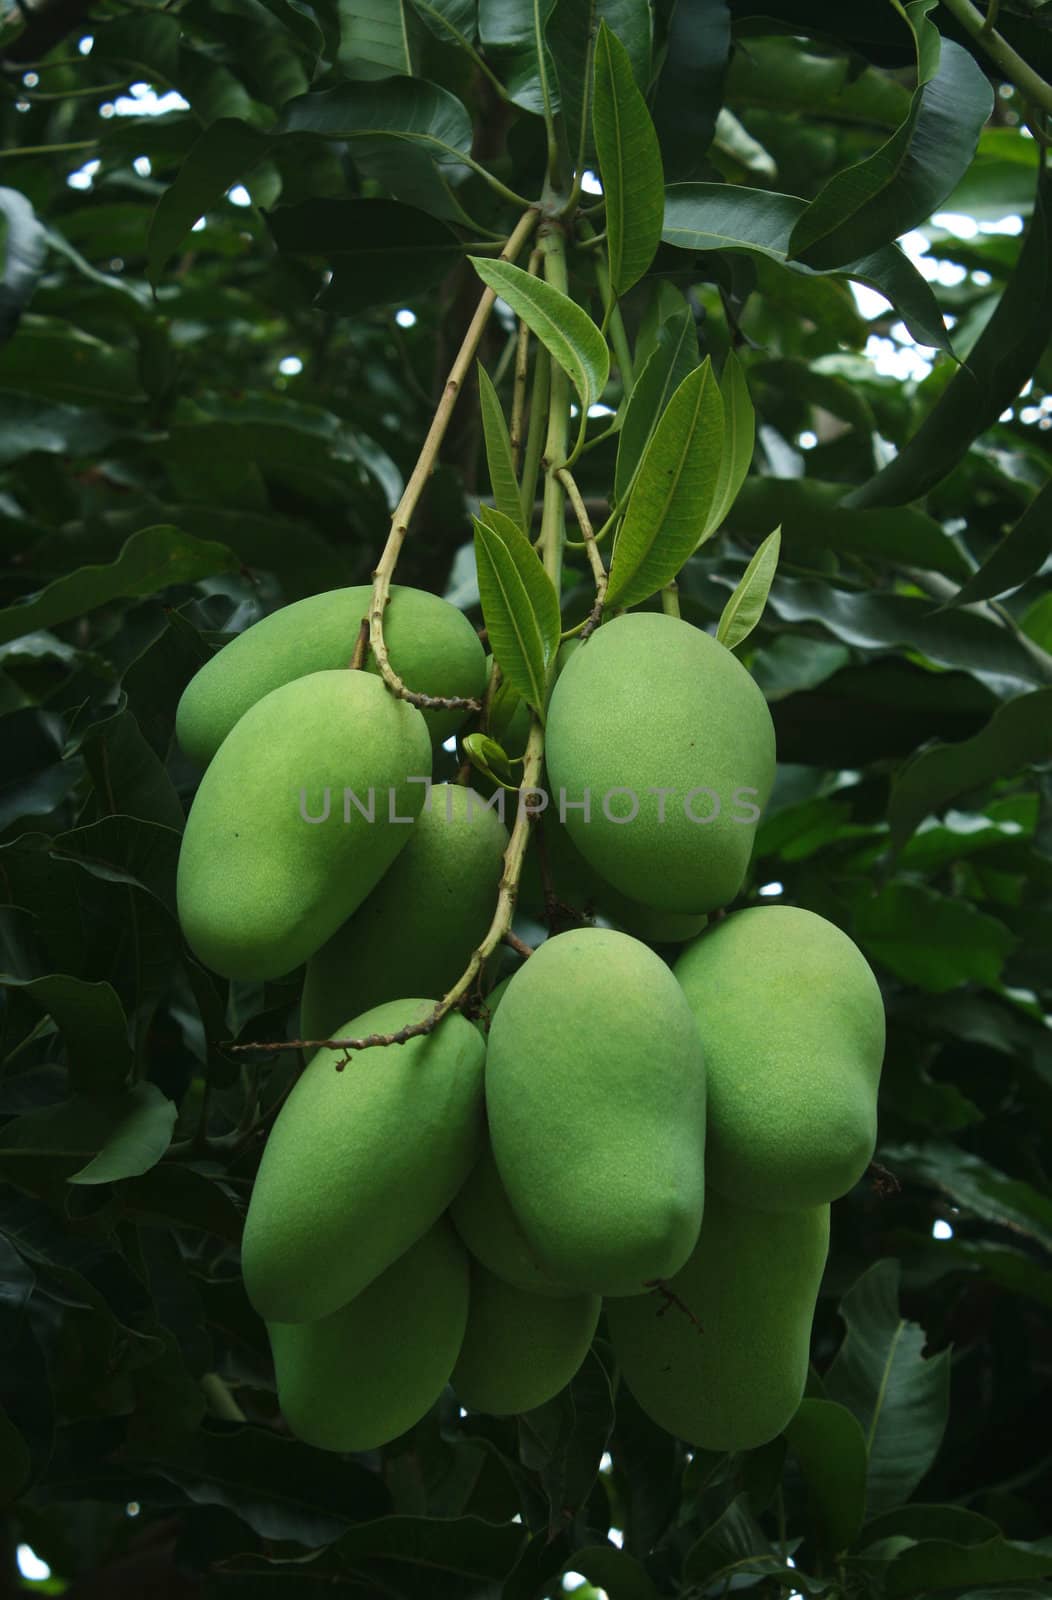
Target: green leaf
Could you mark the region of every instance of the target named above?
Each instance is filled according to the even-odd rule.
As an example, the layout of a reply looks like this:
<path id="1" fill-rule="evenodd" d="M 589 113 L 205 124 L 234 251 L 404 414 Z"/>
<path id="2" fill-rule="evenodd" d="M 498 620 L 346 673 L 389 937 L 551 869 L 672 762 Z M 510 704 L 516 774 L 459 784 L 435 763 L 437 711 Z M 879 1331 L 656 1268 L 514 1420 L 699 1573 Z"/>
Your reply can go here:
<path id="1" fill-rule="evenodd" d="M 985 599 L 996 598 L 1018 587 L 1038 573 L 1052 554 L 1052 480 L 1048 480 L 1015 525 L 982 565 L 963 586 L 949 604 L 953 606 L 967 605 Z"/>
<path id="2" fill-rule="evenodd" d="M 755 412 L 742 366 L 733 349 L 728 353 L 720 380 L 720 389 L 724 407 L 724 437 L 719 478 L 712 510 L 706 525 L 707 533 L 713 531 L 722 524 L 738 496 L 750 468 L 755 445 Z"/>
<path id="3" fill-rule="evenodd" d="M 87 1097 L 80 1096 L 21 1116 L 6 1124 L 0 1137 L 0 1173 L 8 1181 L 33 1192 L 46 1193 L 67 1182 L 92 1185 L 140 1175 L 154 1166 L 168 1148 L 178 1109 L 153 1083 L 143 1080 L 118 1093 Z"/>
<path id="4" fill-rule="evenodd" d="M 781 545 L 781 529 L 777 528 L 765 539 L 748 564 L 742 579 L 725 606 L 719 622 L 716 637 L 728 650 L 733 650 L 748 637 L 760 621 L 777 566 Z"/>
<path id="5" fill-rule="evenodd" d="M 485 52 L 504 84 L 513 103 L 538 116 L 545 110 L 542 71 L 547 82 L 548 97 L 553 111 L 559 108 L 555 64 L 547 42 L 547 29 L 555 0 L 478 0 L 478 30 Z"/>
<path id="6" fill-rule="evenodd" d="M 443 87 L 422 79 L 404 76 L 393 76 L 371 81 L 345 82 L 332 89 L 316 91 L 294 98 L 283 109 L 275 134 L 312 134 L 331 139 L 368 141 L 368 148 L 391 141 L 415 147 L 446 174 L 463 172 L 463 157 L 471 152 L 472 122 L 463 103 Z"/>
<path id="7" fill-rule="evenodd" d="M 491 379 L 480 362 L 478 368 L 479 396 L 491 490 L 497 509 L 525 534 L 527 530 L 521 496 L 516 476 L 510 436 L 501 405 Z"/>
<path id="8" fill-rule="evenodd" d="M 687 1551 L 683 1563 L 683 1577 L 705 1590 L 734 1575 L 771 1575 L 789 1572 L 784 1559 L 777 1553 L 759 1523 L 746 1492 L 737 1495 L 712 1525 Z"/>
<path id="9" fill-rule="evenodd" d="M 402 302 L 432 290 L 464 254 L 456 237 L 442 221 L 417 208 L 391 199 L 333 199 L 317 197 L 269 212 L 267 221 L 279 250 L 289 255 L 322 256 L 331 267 L 334 276 L 317 301 L 326 309 L 346 316 L 373 306 Z"/>
<path id="10" fill-rule="evenodd" d="M 951 40 L 943 40 L 928 15 L 938 0 L 915 0 L 903 12 L 915 34 L 919 80 L 907 117 L 889 140 L 867 159 L 833 176 L 794 225 L 788 254 L 820 269 L 835 268 L 881 248 L 922 223 L 941 206 L 967 170 L 994 102 L 992 86 L 971 53 Z"/>
<path id="11" fill-rule="evenodd" d="M 46 234 L 28 199 L 15 189 L 0 187 L 0 330 L 0 345 L 9 339 L 15 330 L 22 312 L 31 297 L 43 267 L 46 254 Z"/>
<path id="12" fill-rule="evenodd" d="M 223 117 L 205 129 L 191 150 L 175 179 L 161 197 L 150 223 L 147 248 L 148 276 L 154 284 L 158 282 L 166 264 L 199 218 L 217 205 L 231 186 L 244 178 L 271 150 L 271 137 L 237 118 Z"/>
<path id="13" fill-rule="evenodd" d="M 993 986 L 999 982 L 1004 963 L 1018 941 L 1001 921 L 976 909 L 968 900 L 952 898 L 915 883 L 893 882 L 859 904 L 854 923 L 855 937 L 870 955 L 908 983 L 934 993 L 944 992 L 970 980 Z"/>
<path id="14" fill-rule="evenodd" d="M 935 518 L 914 507 L 857 511 L 843 507 L 844 485 L 811 478 L 785 478 L 754 475 L 745 481 L 725 520 L 729 531 L 754 537 L 779 520 L 782 525 L 786 553 L 812 566 L 828 552 L 887 565 L 926 568 L 957 579 L 964 574 L 967 566 L 957 546 Z"/>
<path id="15" fill-rule="evenodd" d="M 608 604 L 631 606 L 649 597 L 674 577 L 702 538 L 717 487 L 723 439 L 723 402 L 708 358 L 677 387 L 654 431 L 641 462 L 612 558 L 607 595 Z"/>
<path id="16" fill-rule="evenodd" d="M 70 1183 L 92 1185 L 138 1176 L 154 1167 L 170 1144 L 177 1116 L 177 1108 L 152 1082 L 138 1082 L 123 1097 L 120 1111 L 105 1141 L 93 1159 L 68 1179 Z"/>
<path id="17" fill-rule="evenodd" d="M 1052 1252 L 1052 1199 L 1028 1183 L 999 1170 L 981 1157 L 947 1144 L 887 1146 L 885 1153 L 897 1172 L 937 1189 L 957 1205 L 987 1222 L 1006 1228 Z"/>
<path id="18" fill-rule="evenodd" d="M 726 103 L 752 113 L 758 110 L 896 129 L 909 113 L 911 97 L 909 91 L 889 73 L 869 64 L 859 71 L 859 62 L 841 53 L 819 54 L 810 40 L 775 35 L 749 38 L 748 46 L 735 51 L 727 72 Z"/>
<path id="19" fill-rule="evenodd" d="M 503 788 L 514 790 L 520 788 L 520 780 L 515 774 L 512 763 L 502 745 L 492 738 L 480 732 L 468 734 L 462 741 L 462 748 L 472 766 Z"/>
<path id="20" fill-rule="evenodd" d="M 917 431 L 879 473 L 845 497 L 846 505 L 857 508 L 910 503 L 944 480 L 969 450 L 974 439 L 993 424 L 1018 395 L 1052 334 L 1052 207 L 1049 203 L 1049 180 L 1040 179 L 1035 207 L 1015 268 L 982 335 L 970 350 L 967 362 L 953 376 Z"/>
<path id="21" fill-rule="evenodd" d="M 501 1580 L 513 1565 L 527 1536 L 524 1529 L 509 1522 L 500 1526 L 475 1516 L 448 1518 L 399 1515 L 359 1524 L 343 1535 L 334 1547 L 334 1555 L 352 1569 L 364 1562 L 383 1557 L 384 1566 L 396 1579 L 400 1567 L 421 1567 L 426 1574 L 435 1571 L 453 1572 L 477 1579 Z"/>
<path id="22" fill-rule="evenodd" d="M 901 769 L 893 781 L 887 812 L 893 844 L 900 849 L 926 815 L 939 812 L 954 798 L 1029 765 L 1047 760 L 1052 742 L 1049 731 L 1052 720 L 1052 687 L 1015 697 L 999 707 L 981 732 L 959 743 L 937 744 L 921 751 Z"/>
<path id="23" fill-rule="evenodd" d="M 723 83 L 731 50 L 731 9 L 726 0 L 710 0 L 704 5 L 677 4 L 672 10 L 663 64 L 651 99 L 666 174 L 677 181 L 694 178 L 707 169 L 706 155 L 714 134 L 718 111 L 723 98 Z"/>
<path id="24" fill-rule="evenodd" d="M 859 1420 L 849 1409 L 833 1401 L 805 1398 L 785 1431 L 789 1445 L 799 1459 L 807 1485 L 810 1510 L 823 1548 L 836 1555 L 851 1543 L 861 1527 L 865 1509 L 867 1464 L 867 1444 Z"/>
<path id="25" fill-rule="evenodd" d="M 662 238 L 676 247 L 697 251 L 738 251 L 759 254 L 794 272 L 815 275 L 811 266 L 788 259 L 791 232 L 807 203 L 798 197 L 736 185 L 693 182 L 667 186 Z M 880 292 L 891 301 L 917 342 L 950 351 L 952 347 L 934 293 L 910 259 L 893 243 L 835 270 Z"/>
<path id="26" fill-rule="evenodd" d="M 978 1583 L 1010 1585 L 1023 1580 L 1052 1576 L 1052 1550 L 1042 1550 L 1037 1546 L 1010 1541 L 999 1535 L 981 1544 L 961 1545 L 942 1540 L 921 1540 L 901 1552 L 888 1567 L 884 1591 L 889 1600 L 911 1600 L 915 1596 L 927 1596 L 949 1588 L 959 1592 L 962 1586 Z M 1010 1596 L 1015 1590 L 1006 1589 L 1000 1592 Z"/>
<path id="27" fill-rule="evenodd" d="M 414 68 L 405 13 L 405 0 L 342 0 L 340 8 L 341 38 L 340 58 L 349 75 L 357 79 L 383 78 L 395 74 L 413 75 Z"/>
<path id="28" fill-rule="evenodd" d="M 635 1558 L 616 1546 L 608 1544 L 587 1546 L 576 1550 L 562 1570 L 580 1573 L 594 1588 L 605 1590 L 610 1600 L 658 1600 L 658 1591 L 642 1565 Z"/>
<path id="29" fill-rule="evenodd" d="M 108 982 L 93 983 L 63 973 L 27 980 L 0 973 L 0 988 L 19 989 L 53 1019 L 66 1047 L 68 1072 L 72 1089 L 78 1093 L 112 1094 L 121 1090 L 132 1070 L 133 1062 L 125 1013 L 117 994 Z"/>
<path id="30" fill-rule="evenodd" d="M 898 1306 L 899 1262 L 884 1258 L 868 1269 L 843 1297 L 839 1310 L 847 1329 L 844 1341 L 825 1378 L 826 1395 L 852 1412 L 864 1430 L 868 1455 L 866 1510 L 869 1517 L 907 1500 L 936 1457 L 945 1429 L 949 1402 L 949 1351 L 924 1359 L 925 1335 L 920 1327 L 901 1318 Z"/>
<path id="31" fill-rule="evenodd" d="M 482 516 L 474 519 L 475 549 L 483 614 L 493 654 L 505 677 L 543 718 L 546 704 L 549 669 L 557 649 L 561 625 L 558 599 L 553 585 L 531 545 L 516 525 L 493 508 L 483 507 Z"/>
<path id="32" fill-rule="evenodd" d="M 585 411 L 601 397 L 609 374 L 609 351 L 601 332 L 586 312 L 575 302 L 543 280 L 510 263 L 469 256 L 481 280 L 506 302 L 548 350 L 553 359 L 569 376 Z"/>
<path id="33" fill-rule="evenodd" d="M 38 629 L 53 627 L 118 599 L 146 595 L 174 584 L 187 583 L 221 573 L 237 572 L 241 563 L 225 546 L 192 538 L 174 527 L 160 526 L 143 529 L 129 538 L 115 561 L 106 565 L 88 565 L 57 579 L 37 594 L 0 611 L 0 644 Z"/>
<path id="34" fill-rule="evenodd" d="M 615 499 L 620 502 L 628 491 L 633 476 L 656 426 L 672 394 L 698 364 L 698 342 L 693 313 L 688 306 L 681 311 L 664 320 L 658 332 L 657 343 L 637 376 L 628 401 L 619 435 L 615 475 Z"/>
<path id="35" fill-rule="evenodd" d="M 473 45 L 477 37 L 477 0 L 412 0 L 413 7 L 431 32 L 439 39 L 456 46 Z"/>
<path id="36" fill-rule="evenodd" d="M 643 276 L 653 259 L 661 238 L 663 175 L 660 148 L 646 103 L 636 85 L 628 52 L 603 20 L 599 26 L 594 69 L 593 130 L 605 198 L 607 240 L 611 285 L 614 295 L 621 296 Z"/>
<path id="37" fill-rule="evenodd" d="M 16 1499 L 25 1484 L 31 1469 L 30 1457 L 24 1438 L 9 1418 L 4 1409 L 0 1406 L 0 1503 L 7 1505 Z"/>

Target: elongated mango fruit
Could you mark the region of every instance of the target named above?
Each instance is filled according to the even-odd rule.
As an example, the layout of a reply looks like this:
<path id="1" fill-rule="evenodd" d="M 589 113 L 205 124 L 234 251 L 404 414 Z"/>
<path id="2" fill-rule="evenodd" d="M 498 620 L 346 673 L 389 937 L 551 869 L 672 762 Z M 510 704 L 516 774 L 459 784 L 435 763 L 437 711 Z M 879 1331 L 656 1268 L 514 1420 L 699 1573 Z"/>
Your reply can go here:
<path id="1" fill-rule="evenodd" d="M 204 775 L 190 811 L 179 856 L 177 894 L 180 923 L 191 949 L 207 965 L 224 976 L 263 979 L 283 975 L 301 964 L 327 941 L 370 892 L 408 840 L 425 796 L 425 784 L 407 779 L 430 776 L 431 746 L 420 711 L 389 693 L 380 680 L 360 671 L 315 672 L 276 689 L 245 713 Z"/>
<path id="2" fill-rule="evenodd" d="M 502 1183 L 488 1140 L 481 1156 L 450 1207 L 450 1216 L 459 1235 L 473 1257 L 493 1275 L 529 1294 L 559 1298 L 575 1297 L 579 1291 L 560 1284 L 546 1271 L 523 1231 Z"/>
<path id="3" fill-rule="evenodd" d="M 252 705 L 276 688 L 311 673 L 348 667 L 371 596 L 371 587 L 362 584 L 307 597 L 270 614 L 230 641 L 195 674 L 183 693 L 176 714 L 176 736 L 183 752 L 203 767 L 209 763 L 227 735 Z M 438 696 L 480 698 L 485 689 L 487 666 L 484 650 L 470 622 L 455 606 L 424 590 L 394 585 L 385 615 L 384 633 L 391 664 L 410 690 Z M 431 738 L 438 744 L 458 728 L 467 712 L 437 709 L 424 714 Z M 366 669 L 377 671 L 370 655 Z"/>
<path id="4" fill-rule="evenodd" d="M 642 1409 L 659 1426 L 692 1445 L 715 1451 L 746 1451 L 770 1441 L 787 1425 L 802 1398 L 807 1375 L 811 1324 L 828 1249 L 829 1206 L 773 1214 L 742 1207 L 710 1190 L 698 1245 L 682 1270 L 648 1296 L 607 1302 L 607 1326 L 624 1380 Z"/>
<path id="5" fill-rule="evenodd" d="M 441 1219 L 352 1301 L 318 1321 L 294 1324 L 268 1323 L 281 1409 L 292 1432 L 307 1443 L 333 1451 L 363 1451 L 379 1448 L 417 1423 L 441 1395 L 460 1350 L 468 1314 L 469 1274 L 467 1256 L 447 1220 Z"/>
<path id="6" fill-rule="evenodd" d="M 372 1046 L 353 1052 L 342 1071 L 335 1070 L 344 1053 L 322 1049 L 312 1058 L 278 1115 L 263 1152 L 245 1224 L 241 1259 L 246 1291 L 255 1309 L 267 1320 L 298 1323 L 325 1317 L 359 1294 L 433 1225 L 461 1186 L 481 1150 L 484 1128 L 482 1076 L 485 1046 L 477 1030 L 458 1013 L 450 1013 L 433 1032 L 398 1045 Z M 339 1038 L 392 1033 L 429 1015 L 432 1001 L 412 999 L 382 1005 L 340 1026 Z"/>
<path id="7" fill-rule="evenodd" d="M 619 932 L 589 928 L 562 933 L 541 945 L 512 978 L 489 1028 L 486 1091 L 490 1136 L 497 1169 L 515 1214 L 542 1267 L 557 1281 L 577 1290 L 614 1295 L 644 1294 L 648 1280 L 671 1276 L 684 1263 L 696 1241 L 704 1203 L 705 1077 L 701 1041 L 689 1005 L 667 966 L 645 945 Z"/>
<path id="8" fill-rule="evenodd" d="M 696 1015 L 706 1054 L 709 1099 L 708 1172 L 710 1185 L 740 1203 L 773 1210 L 812 1206 L 838 1199 L 858 1181 L 872 1158 L 876 1138 L 877 1093 L 885 1040 L 884 1010 L 879 985 L 861 952 L 838 927 L 806 909 L 765 905 L 738 911 L 683 950 L 674 971 Z"/>
<path id="9" fill-rule="evenodd" d="M 458 785 L 436 785 L 410 832 L 409 842 L 374 890 L 344 926 L 308 962 L 302 1001 L 301 1026 L 303 1038 L 324 1039 L 348 1016 L 410 992 L 439 1000 L 459 977 L 492 921 L 508 838 L 506 828 L 474 790 Z"/>
<path id="10" fill-rule="evenodd" d="M 477 1263 L 472 1263 L 469 1313 L 463 1343 L 451 1380 L 459 1400 L 467 1408 L 500 1416 L 529 1410 L 545 1403 L 568 1384 L 580 1368 L 594 1335 L 602 1304 L 600 1297 L 586 1294 L 559 1300 L 534 1295 L 510 1285 Z"/>
<path id="11" fill-rule="evenodd" d="M 553 809 L 565 811 L 565 823 L 578 849 L 599 875 L 632 901 L 664 911 L 703 913 L 726 904 L 738 892 L 748 867 L 756 824 L 769 796 L 775 769 L 775 733 L 763 694 L 738 660 L 712 637 L 678 618 L 656 613 L 631 613 L 608 622 L 571 656 L 555 685 L 548 710 L 546 754 Z"/>

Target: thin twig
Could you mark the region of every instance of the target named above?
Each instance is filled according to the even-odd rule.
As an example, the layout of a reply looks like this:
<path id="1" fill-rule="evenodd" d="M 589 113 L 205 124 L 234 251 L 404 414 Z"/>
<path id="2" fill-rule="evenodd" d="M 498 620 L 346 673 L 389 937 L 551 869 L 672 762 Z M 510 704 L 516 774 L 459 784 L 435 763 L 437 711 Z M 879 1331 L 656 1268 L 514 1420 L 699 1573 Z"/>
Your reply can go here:
<path id="1" fill-rule="evenodd" d="M 526 322 L 520 318 L 517 338 L 512 407 L 509 431 L 512 455 L 513 469 L 517 472 L 519 468 L 525 417 L 529 356 L 530 331 Z M 544 253 L 537 247 L 531 252 L 527 271 L 534 276 L 539 275 Z"/>
<path id="2" fill-rule="evenodd" d="M 526 958 L 533 954 L 533 948 L 510 930 L 504 934 L 503 942 L 518 954 Z"/>
<path id="3" fill-rule="evenodd" d="M 568 468 L 560 468 L 555 475 L 565 490 L 575 513 L 595 583 L 596 600 L 580 632 L 581 643 L 585 642 L 601 622 L 608 583 L 608 576 L 596 543 L 595 535 L 585 504 L 575 480 Z"/>
<path id="4" fill-rule="evenodd" d="M 963 29 L 972 36 L 1009 81 L 1028 99 L 1047 112 L 1052 112 L 1052 87 L 1008 42 L 991 24 L 991 12 L 985 18 L 969 0 L 941 0 L 943 4 Z M 995 20 L 996 8 L 991 8 Z"/>

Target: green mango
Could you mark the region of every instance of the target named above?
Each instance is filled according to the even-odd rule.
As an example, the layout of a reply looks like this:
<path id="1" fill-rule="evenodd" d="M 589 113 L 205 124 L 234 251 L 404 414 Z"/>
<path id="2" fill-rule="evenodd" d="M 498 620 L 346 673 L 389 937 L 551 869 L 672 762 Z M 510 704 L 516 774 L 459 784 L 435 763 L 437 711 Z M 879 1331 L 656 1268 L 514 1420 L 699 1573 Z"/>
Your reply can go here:
<path id="1" fill-rule="evenodd" d="M 462 786 L 435 784 L 402 852 L 367 899 L 337 933 L 308 961 L 302 999 L 301 1028 L 304 1039 L 325 1039 L 348 1016 L 396 998 L 408 991 L 439 1000 L 462 974 L 492 921 L 508 838 L 506 828 L 475 791 Z"/>
<path id="2" fill-rule="evenodd" d="M 734 913 L 683 951 L 673 971 L 695 1013 L 705 1050 L 708 1076 L 708 1173 L 710 1185 L 743 1204 L 771 1210 L 808 1207 L 836 1200 L 854 1186 L 872 1159 L 877 1133 L 877 1094 L 885 1041 L 884 1010 L 879 986 L 863 954 L 839 928 L 810 911 L 790 906 L 759 906 Z"/>
<path id="3" fill-rule="evenodd" d="M 252 1192 L 242 1243 L 242 1270 L 249 1300 L 264 1319 L 297 1324 L 325 1317 L 356 1296 L 432 1226 L 460 1188 L 479 1155 L 484 1137 L 483 1082 L 484 1044 L 476 1029 L 459 1013 L 449 1013 L 433 1032 L 399 1045 L 372 1046 L 353 1052 L 341 1072 L 342 1051 L 322 1049 L 313 1057 L 283 1105 L 267 1141 Z M 408 999 L 380 1006 L 340 1026 L 340 1038 L 392 1033 L 429 1015 L 431 1000 Z"/>
<path id="4" fill-rule="evenodd" d="M 559 1298 L 578 1297 L 578 1290 L 557 1283 L 543 1267 L 525 1234 L 508 1198 L 494 1159 L 491 1146 L 487 1142 L 477 1163 L 450 1206 L 450 1216 L 460 1237 L 474 1258 L 506 1283 L 531 1294 Z M 494 991 L 494 996 L 509 983 L 509 978 Z"/>
<path id="5" fill-rule="evenodd" d="M 469 1272 L 467 1255 L 444 1217 L 350 1302 L 315 1322 L 291 1324 L 271 1322 L 267 1325 L 275 1365 L 279 1404 L 288 1426 L 299 1439 L 318 1448 L 341 1452 L 374 1450 L 407 1431 L 430 1410 L 448 1381 L 462 1344 L 469 1307 Z"/>
<path id="6" fill-rule="evenodd" d="M 704 1200 L 705 1080 L 701 1041 L 688 1003 L 666 964 L 643 944 L 617 931 L 587 928 L 565 932 L 543 943 L 513 976 L 490 1026 L 486 1069 L 486 1095 L 490 1136 L 497 1169 L 515 1214 L 544 1271 L 575 1290 L 614 1295 L 643 1293 L 649 1280 L 671 1276 L 686 1260 L 697 1238 Z"/>
<path id="7" fill-rule="evenodd" d="M 607 1302 L 607 1326 L 624 1382 L 645 1413 L 659 1426 L 692 1445 L 714 1451 L 745 1451 L 769 1442 L 787 1425 L 801 1401 L 807 1376 L 811 1327 L 829 1242 L 829 1205 L 772 1215 L 741 1206 L 709 1190 L 698 1244 L 684 1268 L 651 1295 Z"/>
<path id="8" fill-rule="evenodd" d="M 548 709 L 546 755 L 553 810 L 562 817 L 578 850 L 601 877 L 629 899 L 661 911 L 704 913 L 728 903 L 741 887 L 749 863 L 756 823 L 768 799 L 775 772 L 775 733 L 763 694 L 733 654 L 703 631 L 666 614 L 637 612 L 612 619 L 574 653 L 555 685 Z"/>
<path id="9" fill-rule="evenodd" d="M 594 1335 L 602 1305 L 600 1296 L 586 1294 L 558 1300 L 538 1296 L 514 1287 L 475 1262 L 471 1266 L 470 1304 L 464 1340 L 450 1381 L 463 1407 L 499 1416 L 528 1411 L 547 1402 L 573 1379 L 585 1358 Z"/>
<path id="10" fill-rule="evenodd" d="M 186 756 L 205 768 L 236 723 L 261 698 L 282 685 L 315 672 L 347 668 L 353 655 L 361 622 L 370 604 L 371 586 L 359 585 L 311 596 L 273 612 L 231 640 L 197 672 L 184 691 L 176 712 L 176 736 Z M 439 696 L 481 698 L 486 682 L 486 655 L 473 626 L 459 609 L 427 591 L 394 585 L 385 615 L 384 632 L 391 664 L 411 690 Z M 436 710 L 423 713 L 431 738 L 437 745 L 451 735 L 466 718 L 466 711 Z M 377 670 L 371 654 L 366 664 L 371 673 Z"/>
<path id="11" fill-rule="evenodd" d="M 425 784 L 406 781 L 410 776 L 430 777 L 431 745 L 420 712 L 390 694 L 378 679 L 362 672 L 328 671 L 305 676 L 272 691 L 243 715 L 201 780 L 185 829 L 178 864 L 177 897 L 180 922 L 189 945 L 203 963 L 227 978 L 267 979 L 289 973 L 320 948 L 368 895 L 412 835 L 412 823 L 424 803 Z"/>

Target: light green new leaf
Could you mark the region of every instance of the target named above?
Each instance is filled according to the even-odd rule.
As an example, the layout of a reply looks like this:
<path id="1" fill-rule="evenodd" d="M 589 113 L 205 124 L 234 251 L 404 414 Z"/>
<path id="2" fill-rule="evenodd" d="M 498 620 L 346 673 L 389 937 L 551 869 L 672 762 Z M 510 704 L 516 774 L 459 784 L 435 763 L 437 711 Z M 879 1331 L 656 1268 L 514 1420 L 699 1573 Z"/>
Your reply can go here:
<path id="1" fill-rule="evenodd" d="M 600 398 L 609 374 L 609 351 L 600 330 L 580 306 L 549 284 L 510 263 L 475 257 L 468 257 L 482 281 L 496 292 L 527 325 L 569 377 L 585 411 Z"/>
<path id="2" fill-rule="evenodd" d="M 637 377 L 626 406 L 619 437 L 615 474 L 615 500 L 620 501 L 629 489 L 633 475 L 669 399 L 681 382 L 697 367 L 698 345 L 693 311 L 687 306 L 661 323 L 656 344 Z"/>
<path id="3" fill-rule="evenodd" d="M 462 742 L 462 748 L 472 766 L 503 788 L 514 790 L 520 786 L 520 779 L 516 777 L 513 768 L 515 764 L 499 742 L 479 731 L 466 736 Z"/>
<path id="4" fill-rule="evenodd" d="M 717 641 L 732 650 L 745 640 L 760 621 L 775 574 L 780 553 L 781 531 L 780 526 L 764 540 L 750 561 L 740 582 L 728 601 L 721 616 L 716 635 Z"/>
<path id="5" fill-rule="evenodd" d="M 544 715 L 549 668 L 558 647 L 561 622 L 557 592 L 530 543 L 514 522 L 494 508 L 482 507 L 482 515 L 474 520 L 476 561 L 482 608 L 492 652 L 505 678 L 540 715 Z"/>
<path id="6" fill-rule="evenodd" d="M 720 389 L 724 405 L 724 446 L 721 460 L 719 480 L 710 515 L 702 539 L 706 538 L 720 526 L 734 503 L 748 473 L 755 445 L 755 412 L 742 366 L 733 350 L 728 355 L 720 381 Z"/>
<path id="7" fill-rule="evenodd" d="M 596 46 L 594 74 L 593 131 L 606 204 L 607 243 L 611 284 L 615 296 L 623 294 L 644 275 L 660 243 L 663 213 L 663 168 L 657 136 L 646 103 L 635 83 L 631 61 L 625 48 L 603 20 L 600 25 Z"/>
<path id="8" fill-rule="evenodd" d="M 723 403 L 709 357 L 678 386 L 656 427 L 643 457 L 612 560 L 606 602 L 623 606 L 636 605 L 671 581 L 696 547 L 712 505 L 718 481 L 723 443 Z"/>
<path id="9" fill-rule="evenodd" d="M 490 377 L 480 363 L 478 373 L 480 404 L 491 489 L 497 508 L 525 533 L 525 522 L 522 501 L 516 477 L 510 436 L 499 399 Z"/>

